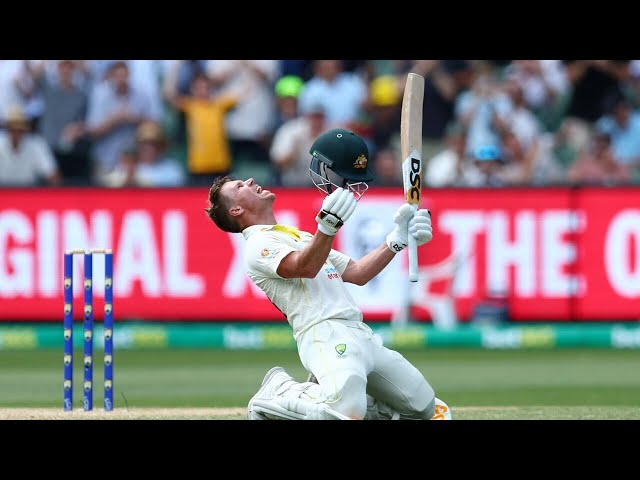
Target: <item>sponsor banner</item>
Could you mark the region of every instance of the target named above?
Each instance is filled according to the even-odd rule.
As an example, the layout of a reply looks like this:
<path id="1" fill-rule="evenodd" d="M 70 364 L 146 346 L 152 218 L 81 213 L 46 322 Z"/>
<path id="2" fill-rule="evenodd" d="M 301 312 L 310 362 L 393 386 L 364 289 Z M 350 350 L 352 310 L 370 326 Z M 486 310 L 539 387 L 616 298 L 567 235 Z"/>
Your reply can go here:
<path id="1" fill-rule="evenodd" d="M 424 193 L 423 207 L 431 209 L 435 239 L 419 251 L 420 281 L 414 285 L 408 281 L 406 251 L 399 254 L 382 273 L 363 287 L 348 286 L 368 321 L 389 320 L 402 314 L 402 304 L 413 299 L 412 316 L 419 321 L 458 319 L 468 322 L 476 306 L 492 293 L 506 296 L 512 321 L 640 319 L 640 189 L 544 189 L 435 189 Z M 243 261 L 244 237 L 219 231 L 205 214 L 207 189 L 0 189 L 0 320 L 51 320 L 63 317 L 63 253 L 65 249 L 110 248 L 114 250 L 114 315 L 117 319 L 227 321 L 282 321 L 282 315 L 247 277 Z M 356 259 L 381 244 L 393 226 L 392 216 L 403 201 L 402 190 L 381 187 L 368 190 L 335 240 L 335 247 Z M 275 215 L 279 222 L 312 232 L 316 230 L 315 216 L 323 199 L 316 189 L 276 189 Z M 96 317 L 102 317 L 104 286 L 104 257 L 98 254 L 93 257 L 94 292 Z M 82 257 L 74 259 L 74 318 L 82 319 Z"/>
<path id="2" fill-rule="evenodd" d="M 535 349 L 574 348 L 586 347 L 595 348 L 640 349 L 640 326 L 629 324 L 589 324 L 577 326 L 563 323 L 508 326 L 490 326 L 480 327 L 468 324 L 461 325 L 452 330 L 444 331 L 429 325 L 418 325 L 401 328 L 395 328 L 379 323 L 372 326 L 373 331 L 382 337 L 385 345 L 399 351 L 433 348 Z M 114 334 L 114 351 L 139 349 L 206 348 L 233 350 L 286 350 L 295 351 L 296 345 L 290 328 L 286 325 L 257 324 L 181 323 L 158 322 L 121 325 Z M 58 325 L 37 324 L 27 327 L 17 324 L 0 326 L 0 350 L 32 350 L 40 348 L 57 348 L 62 353 L 62 332 Z M 94 328 L 94 350 L 104 351 L 104 344 L 102 324 Z M 77 352 L 81 351 L 83 343 L 82 332 L 80 328 L 78 333 L 74 332 L 73 344 Z"/>

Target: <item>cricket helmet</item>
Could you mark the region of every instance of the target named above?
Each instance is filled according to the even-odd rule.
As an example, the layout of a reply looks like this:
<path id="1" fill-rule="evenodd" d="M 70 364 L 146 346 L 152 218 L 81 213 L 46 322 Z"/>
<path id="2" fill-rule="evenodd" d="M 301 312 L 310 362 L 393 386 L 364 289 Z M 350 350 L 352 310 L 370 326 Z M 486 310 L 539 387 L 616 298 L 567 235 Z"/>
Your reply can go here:
<path id="1" fill-rule="evenodd" d="M 337 188 L 343 188 L 351 190 L 358 200 L 368 188 L 367 182 L 374 179 L 368 171 L 369 152 L 365 141 L 359 136 L 353 132 L 345 129 L 337 128 L 328 131 L 320 135 L 314 142 L 309 151 L 312 155 L 310 167 L 310 172 L 313 183 L 324 193 L 329 194 Z"/>

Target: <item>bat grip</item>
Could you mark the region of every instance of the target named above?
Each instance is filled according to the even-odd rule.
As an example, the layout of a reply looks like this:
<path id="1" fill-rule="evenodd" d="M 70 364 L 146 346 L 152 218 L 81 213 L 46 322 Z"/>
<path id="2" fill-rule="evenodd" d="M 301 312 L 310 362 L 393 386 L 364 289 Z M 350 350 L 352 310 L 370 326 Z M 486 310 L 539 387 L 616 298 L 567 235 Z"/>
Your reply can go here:
<path id="1" fill-rule="evenodd" d="M 409 276 L 409 280 L 412 282 L 418 282 L 418 263 L 417 246 L 417 242 L 413 235 L 408 231 L 408 248 Z"/>

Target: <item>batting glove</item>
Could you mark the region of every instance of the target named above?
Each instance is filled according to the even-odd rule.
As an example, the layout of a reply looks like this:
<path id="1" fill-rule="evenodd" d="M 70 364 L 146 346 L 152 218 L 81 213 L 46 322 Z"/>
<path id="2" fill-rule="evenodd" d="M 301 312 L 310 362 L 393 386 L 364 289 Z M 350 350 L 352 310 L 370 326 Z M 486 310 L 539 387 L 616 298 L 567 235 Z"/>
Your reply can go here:
<path id="1" fill-rule="evenodd" d="M 416 211 L 413 217 L 409 222 L 408 227 L 409 232 L 416 240 L 417 247 L 425 244 L 432 240 L 433 235 L 430 210 L 425 209 L 421 209 Z"/>
<path id="2" fill-rule="evenodd" d="M 393 220 L 397 225 L 393 231 L 386 236 L 386 244 L 391 251 L 397 253 L 403 250 L 408 244 L 408 233 L 412 234 L 416 240 L 417 245 L 420 246 L 428 242 L 433 238 L 431 222 L 430 210 L 422 209 L 415 211 L 411 204 L 405 203 L 398 210 L 394 216 Z"/>
<path id="3" fill-rule="evenodd" d="M 351 191 L 340 188 L 338 188 L 324 199 L 321 210 L 317 213 L 316 220 L 318 223 L 318 230 L 329 236 L 334 236 L 342 225 L 347 221 L 355 209 L 357 202 L 354 195 Z"/>

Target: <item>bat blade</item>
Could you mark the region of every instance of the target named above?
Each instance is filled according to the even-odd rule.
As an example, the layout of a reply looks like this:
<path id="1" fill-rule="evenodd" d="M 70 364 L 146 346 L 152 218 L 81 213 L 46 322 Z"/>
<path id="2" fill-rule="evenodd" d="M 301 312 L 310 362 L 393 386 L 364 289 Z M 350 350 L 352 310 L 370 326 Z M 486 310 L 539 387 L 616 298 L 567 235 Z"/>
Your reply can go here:
<path id="1" fill-rule="evenodd" d="M 424 85 L 424 77 L 415 73 L 408 73 L 406 84 L 403 97 L 401 116 L 401 147 L 403 182 L 405 201 L 414 206 L 415 211 L 419 208 L 422 190 L 422 128 Z M 412 235 L 408 234 L 409 278 L 411 282 L 418 282 L 418 269 L 417 246 L 416 242 Z"/>

